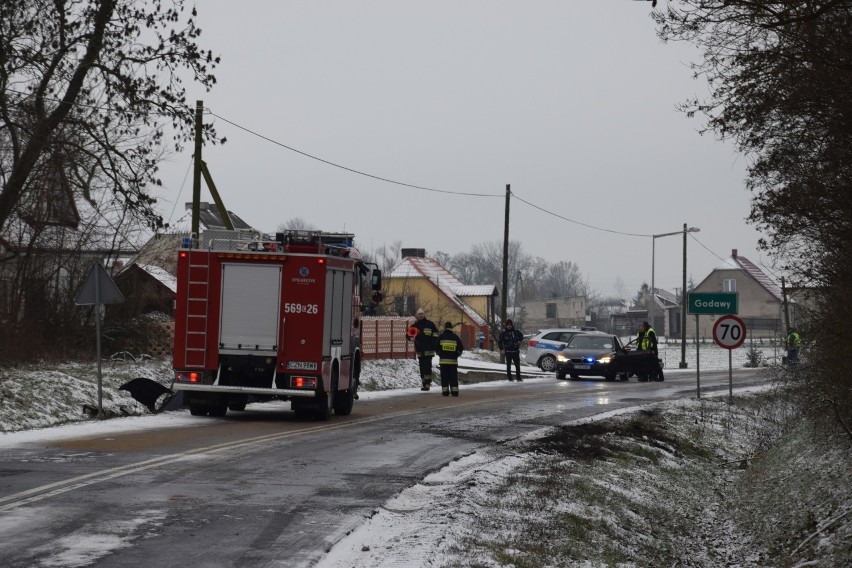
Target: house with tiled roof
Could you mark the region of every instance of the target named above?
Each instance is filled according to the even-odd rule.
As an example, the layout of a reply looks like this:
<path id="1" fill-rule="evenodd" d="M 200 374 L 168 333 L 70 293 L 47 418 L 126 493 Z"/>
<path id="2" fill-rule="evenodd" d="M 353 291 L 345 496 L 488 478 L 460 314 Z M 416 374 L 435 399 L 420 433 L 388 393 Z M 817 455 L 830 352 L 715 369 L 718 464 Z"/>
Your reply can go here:
<path id="1" fill-rule="evenodd" d="M 489 322 L 494 320 L 496 299 L 499 295 L 496 285 L 466 285 L 437 261 L 426 257 L 425 249 L 402 249 L 402 260 L 383 277 L 383 287 L 384 301 L 380 308 L 385 315 L 413 316 L 418 308 L 422 308 L 433 322 L 442 330 L 444 322 L 450 321 L 466 346 L 477 345 L 480 332 L 484 335 L 486 349 L 490 342 Z"/>
<path id="2" fill-rule="evenodd" d="M 782 290 L 761 268 L 745 257 L 738 255 L 737 249 L 733 249 L 731 257 L 726 260 L 695 287 L 695 292 L 719 293 L 719 292 L 738 293 L 738 316 L 746 324 L 747 336 L 755 339 L 762 338 L 783 337 L 786 333 L 785 300 L 790 325 L 796 325 L 796 303 L 785 296 Z M 692 338 L 696 337 L 696 329 L 698 338 L 712 340 L 713 325 L 719 316 L 703 315 L 698 316 L 696 328 L 696 315 L 687 315 L 687 337 Z"/>

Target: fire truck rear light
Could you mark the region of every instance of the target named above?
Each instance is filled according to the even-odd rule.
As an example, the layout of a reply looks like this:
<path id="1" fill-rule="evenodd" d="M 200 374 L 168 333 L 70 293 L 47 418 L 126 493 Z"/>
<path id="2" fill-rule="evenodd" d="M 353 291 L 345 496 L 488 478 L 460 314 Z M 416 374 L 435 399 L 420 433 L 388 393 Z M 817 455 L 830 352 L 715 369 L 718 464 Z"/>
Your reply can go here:
<path id="1" fill-rule="evenodd" d="M 189 255 L 185 252 L 180 252 L 179 255 L 181 258 L 185 258 Z"/>
<path id="2" fill-rule="evenodd" d="M 310 389 L 316 389 L 317 381 L 316 377 L 312 377 L 292 376 L 291 379 L 291 387 L 295 388 Z"/>
<path id="3" fill-rule="evenodd" d="M 321 258 L 319 259 L 317 259 L 318 264 L 323 264 L 325 263 L 325 259 Z"/>
<path id="4" fill-rule="evenodd" d="M 192 371 L 181 371 L 176 373 L 176 379 L 178 382 L 191 383 L 202 383 L 202 374 L 198 372 Z"/>

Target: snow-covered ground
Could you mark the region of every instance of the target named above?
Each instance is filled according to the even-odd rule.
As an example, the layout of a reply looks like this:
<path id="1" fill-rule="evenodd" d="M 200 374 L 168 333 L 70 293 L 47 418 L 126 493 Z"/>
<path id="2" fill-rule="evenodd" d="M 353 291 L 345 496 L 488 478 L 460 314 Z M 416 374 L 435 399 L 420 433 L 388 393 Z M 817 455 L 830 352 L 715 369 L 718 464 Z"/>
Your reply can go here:
<path id="1" fill-rule="evenodd" d="M 316 568 L 455 566 L 648 566 L 655 565 L 708 566 L 841 566 L 852 562 L 852 503 L 848 444 L 825 450 L 807 442 L 813 435 L 805 429 L 779 449 L 765 446 L 767 439 L 778 440 L 789 424 L 788 409 L 765 393 L 740 396 L 735 404 L 709 398 L 666 403 L 596 417 L 594 421 L 542 429 L 503 446 L 484 449 L 452 463 L 396 496 L 330 550 Z M 150 415 L 116 387 L 134 376 L 168 377 L 168 361 L 127 362 L 105 363 L 102 374 L 104 409 L 116 419 L 94 421 L 82 413 L 82 405 L 98 403 L 94 365 L 70 364 L 51 369 L 7 368 L 0 370 L 0 449 L 41 440 L 129 430 L 165 428 L 194 420 L 184 411 Z M 420 388 L 415 360 L 364 362 L 362 400 Z M 461 362 L 467 368 L 503 372 L 493 353 L 473 350 Z M 700 365 L 702 370 L 727 369 L 729 352 L 703 344 Z M 694 347 L 687 350 L 688 369 L 679 369 L 680 347 L 663 350 L 668 375 L 695 372 Z M 742 368 L 747 358 L 745 348 L 732 352 L 732 366 Z M 553 376 L 526 366 L 531 380 L 553 380 Z M 765 361 L 779 354 L 770 348 L 761 351 Z M 463 384 L 462 389 L 485 388 L 476 384 Z"/>

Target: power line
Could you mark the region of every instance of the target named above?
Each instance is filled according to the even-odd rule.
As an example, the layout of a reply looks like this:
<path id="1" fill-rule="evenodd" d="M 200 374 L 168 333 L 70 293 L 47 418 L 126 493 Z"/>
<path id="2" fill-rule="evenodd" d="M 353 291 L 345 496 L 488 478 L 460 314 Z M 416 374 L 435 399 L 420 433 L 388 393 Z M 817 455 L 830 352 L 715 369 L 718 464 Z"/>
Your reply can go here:
<path id="1" fill-rule="evenodd" d="M 297 149 L 287 145 L 261 134 L 246 127 L 231 121 L 211 111 L 210 110 L 209 114 L 235 127 L 271 143 L 314 160 L 360 175 L 381 181 L 414 189 L 418 189 L 432 192 L 477 197 L 503 197 L 497 194 L 472 193 L 438 189 L 398 181 L 357 170 L 319 157 Z"/>
<path id="2" fill-rule="evenodd" d="M 695 237 L 691 232 L 689 235 L 692 240 L 693 240 L 708 252 L 722 262 L 726 262 L 728 260 L 721 257 L 711 250 Z"/>
<path id="3" fill-rule="evenodd" d="M 562 220 L 595 230 L 616 234 L 640 237 L 652 237 L 652 234 L 643 234 L 623 232 L 599 227 L 574 220 L 555 213 L 532 203 L 517 196 L 514 192 L 510 192 L 511 196 L 527 205 L 547 214 L 558 218 Z"/>
<path id="4" fill-rule="evenodd" d="M 438 189 L 412 184 L 397 181 L 350 168 L 310 154 L 282 143 L 223 117 L 209 109 L 205 109 L 211 115 L 233 126 L 264 140 L 304 156 L 347 171 L 382 181 L 411 188 L 441 193 L 480 197 L 503 197 L 498 194 L 489 194 L 462 192 Z M 651 234 L 639 234 L 606 229 L 577 221 L 552 212 L 519 197 L 511 191 L 512 196 L 529 206 L 560 219 L 595 230 L 628 236 L 651 237 Z"/>
<path id="5" fill-rule="evenodd" d="M 474 193 L 439 189 L 398 181 L 351 168 L 306 152 L 285 144 L 226 118 L 214 112 L 210 108 L 205 108 L 205 113 L 215 117 L 232 126 L 273 144 L 306 157 L 349 172 L 399 186 L 438 193 L 475 197 L 504 197 L 500 194 Z M 598 231 L 627 236 L 640 237 L 653 237 L 652 234 L 635 233 L 613 230 L 581 222 L 553 212 L 522 198 L 510 190 L 510 196 L 530 207 L 561 220 Z M 111 105 L 96 106 L 75 102 L 72 106 L 100 109 L 113 109 Z M 691 238 L 703 248 L 721 261 L 726 261 L 701 243 L 694 235 L 690 234 Z M 28 97 L 33 96 L 33 93 L 27 93 L 8 88 L 5 91 Z M 53 97 L 44 97 L 52 100 L 61 102 L 61 100 Z M 175 213 L 173 208 L 170 218 Z"/>

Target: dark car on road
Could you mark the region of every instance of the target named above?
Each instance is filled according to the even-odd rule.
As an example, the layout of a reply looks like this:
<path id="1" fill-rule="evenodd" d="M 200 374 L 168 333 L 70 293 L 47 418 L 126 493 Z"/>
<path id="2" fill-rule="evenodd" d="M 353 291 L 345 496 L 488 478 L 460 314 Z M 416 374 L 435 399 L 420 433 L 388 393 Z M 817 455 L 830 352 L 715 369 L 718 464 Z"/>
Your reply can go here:
<path id="1" fill-rule="evenodd" d="M 608 380 L 614 380 L 617 376 L 622 380 L 628 380 L 628 372 L 617 372 L 614 361 L 617 354 L 624 352 L 624 348 L 618 336 L 597 332 L 585 332 L 574 335 L 557 355 L 557 367 L 556 371 L 557 379 L 564 379 L 568 377 L 572 379 L 578 379 L 582 376 L 600 376 Z"/>
<path id="2" fill-rule="evenodd" d="M 569 378 L 575 380 L 583 376 L 600 376 L 611 382 L 617 378 L 626 382 L 632 376 L 636 376 L 639 381 L 664 381 L 662 361 L 647 351 L 639 351 L 629 348 L 633 342 L 624 345 L 617 336 L 595 332 L 576 334 L 557 355 L 557 379 Z"/>

